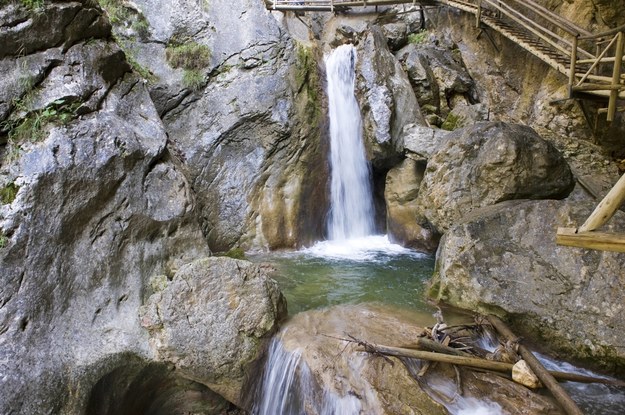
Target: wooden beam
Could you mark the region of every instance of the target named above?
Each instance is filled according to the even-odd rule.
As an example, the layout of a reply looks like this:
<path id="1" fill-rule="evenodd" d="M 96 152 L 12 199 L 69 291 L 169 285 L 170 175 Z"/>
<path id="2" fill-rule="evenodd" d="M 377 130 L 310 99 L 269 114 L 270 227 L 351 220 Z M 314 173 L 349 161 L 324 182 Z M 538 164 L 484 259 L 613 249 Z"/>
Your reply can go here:
<path id="1" fill-rule="evenodd" d="M 493 315 L 488 315 L 487 319 L 500 334 L 510 341 L 518 344 L 518 352 L 539 379 L 549 390 L 568 415 L 583 415 L 583 413 L 567 393 L 556 380 L 544 367 L 531 351 L 522 344 L 520 344 L 520 339 L 505 325 L 501 319 Z"/>
<path id="2" fill-rule="evenodd" d="M 625 253 L 625 234 L 617 234 L 602 232 L 591 231 L 587 232 L 578 232 L 576 228 L 558 228 L 556 236 L 556 242 L 558 245 L 574 247 L 597 250 L 606 251 L 621 252 Z"/>
<path id="3" fill-rule="evenodd" d="M 624 54 L 625 44 L 625 36 L 623 32 L 618 32 L 617 37 L 617 44 L 615 54 L 615 61 L 613 71 L 613 77 L 612 84 L 616 84 L 620 83 L 622 60 Z M 619 97 L 619 92 L 613 90 L 610 95 L 610 98 L 608 106 L 607 121 L 610 122 L 614 120 L 616 109 L 616 102 Z"/>
<path id="4" fill-rule="evenodd" d="M 599 204 L 581 227 L 577 231 L 582 232 L 593 231 L 600 227 L 610 220 L 616 211 L 625 201 L 625 173 Z"/>

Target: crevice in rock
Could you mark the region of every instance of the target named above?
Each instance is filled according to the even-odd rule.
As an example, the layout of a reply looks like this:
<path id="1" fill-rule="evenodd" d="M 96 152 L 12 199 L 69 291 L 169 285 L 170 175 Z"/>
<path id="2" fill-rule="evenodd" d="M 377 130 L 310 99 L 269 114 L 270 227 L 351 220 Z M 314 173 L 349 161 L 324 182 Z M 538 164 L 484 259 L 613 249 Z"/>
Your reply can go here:
<path id="1" fill-rule="evenodd" d="M 91 389 L 85 415 L 166 415 L 192 413 L 200 413 L 211 414 L 224 413 L 233 406 L 223 398 L 201 384 L 184 378 L 172 368 L 162 363 L 151 363 L 141 362 L 137 357 L 130 357 L 128 362 L 123 363 L 99 379 Z"/>

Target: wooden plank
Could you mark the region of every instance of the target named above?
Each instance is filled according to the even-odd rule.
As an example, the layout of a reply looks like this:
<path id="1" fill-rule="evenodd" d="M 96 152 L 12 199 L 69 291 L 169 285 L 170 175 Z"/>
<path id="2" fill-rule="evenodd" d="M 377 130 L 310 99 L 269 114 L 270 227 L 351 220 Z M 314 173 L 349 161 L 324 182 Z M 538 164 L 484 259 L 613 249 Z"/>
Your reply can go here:
<path id="1" fill-rule="evenodd" d="M 589 91 L 604 90 L 609 91 L 625 89 L 625 85 L 620 84 L 618 85 L 599 84 L 593 83 L 585 83 L 581 85 L 576 85 L 572 87 L 572 90 L 577 92 L 580 91 Z"/>
<path id="2" fill-rule="evenodd" d="M 625 45 L 625 41 L 623 32 L 619 32 L 617 35 L 617 44 L 615 54 L 615 61 L 613 71 L 613 77 L 612 84 L 617 84 L 620 82 L 621 72 L 622 60 L 624 53 Z M 608 106 L 607 121 L 610 122 L 614 120 L 616 109 L 616 102 L 619 97 L 618 91 L 611 91 L 610 98 Z"/>
<path id="3" fill-rule="evenodd" d="M 518 352 L 523 358 L 534 373 L 549 390 L 568 415 L 583 415 L 583 413 L 569 395 L 533 354 L 530 350 L 520 343 L 520 339 L 497 317 L 493 315 L 489 315 L 486 319 L 493 325 L 497 331 L 510 341 L 518 344 Z"/>
<path id="4" fill-rule="evenodd" d="M 600 227 L 610 220 L 616 211 L 625 201 L 625 173 L 613 187 L 595 209 L 583 225 L 578 229 L 581 232 L 593 231 Z"/>
<path id="5" fill-rule="evenodd" d="M 625 234 L 617 234 L 593 231 L 587 232 L 577 232 L 577 228 L 558 228 L 556 236 L 556 242 L 558 245 L 582 248 L 605 251 L 620 252 L 625 253 Z"/>

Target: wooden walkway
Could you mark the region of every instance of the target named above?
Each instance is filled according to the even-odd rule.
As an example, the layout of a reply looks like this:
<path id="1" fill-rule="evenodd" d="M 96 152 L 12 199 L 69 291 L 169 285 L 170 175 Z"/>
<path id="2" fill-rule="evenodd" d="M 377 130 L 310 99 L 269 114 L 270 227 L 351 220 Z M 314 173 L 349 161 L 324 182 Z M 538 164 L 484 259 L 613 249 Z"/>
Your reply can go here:
<path id="1" fill-rule="evenodd" d="M 564 75 L 568 86 L 568 98 L 585 99 L 592 99 L 607 105 L 598 112 L 607 114 L 607 121 L 613 121 L 617 110 L 624 111 L 625 107 L 617 106 L 618 100 L 625 100 L 625 76 L 624 72 L 625 26 L 599 34 L 593 34 L 554 13 L 531 0 L 367 0 L 361 1 L 345 0 L 265 0 L 267 8 L 271 10 L 289 11 L 344 12 L 364 7 L 406 4 L 425 6 L 448 6 L 474 15 L 476 19 L 476 27 L 481 29 L 488 27 L 496 31 Z"/>

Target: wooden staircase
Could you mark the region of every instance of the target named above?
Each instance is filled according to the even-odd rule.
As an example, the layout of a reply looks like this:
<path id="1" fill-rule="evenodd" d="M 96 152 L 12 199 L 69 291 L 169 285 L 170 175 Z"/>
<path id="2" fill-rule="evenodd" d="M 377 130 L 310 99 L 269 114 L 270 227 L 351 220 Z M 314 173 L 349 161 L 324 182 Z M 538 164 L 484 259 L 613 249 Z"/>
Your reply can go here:
<path id="1" fill-rule="evenodd" d="M 563 18 L 531 0 L 365 0 L 361 1 L 347 0 L 264 0 L 269 10 L 290 11 L 345 12 L 357 8 L 388 5 L 409 4 L 424 6 L 443 5 L 467 12 L 476 16 L 476 27 L 482 29 L 487 27 L 499 33 L 544 62 L 568 78 L 568 98 L 589 99 L 604 103 L 606 107 L 599 109 L 599 113 L 607 113 L 607 121 L 613 121 L 617 110 L 624 111 L 625 107 L 618 107 L 617 102 L 625 99 L 624 51 L 625 47 L 625 25 L 610 31 L 594 35 L 586 30 Z"/>

